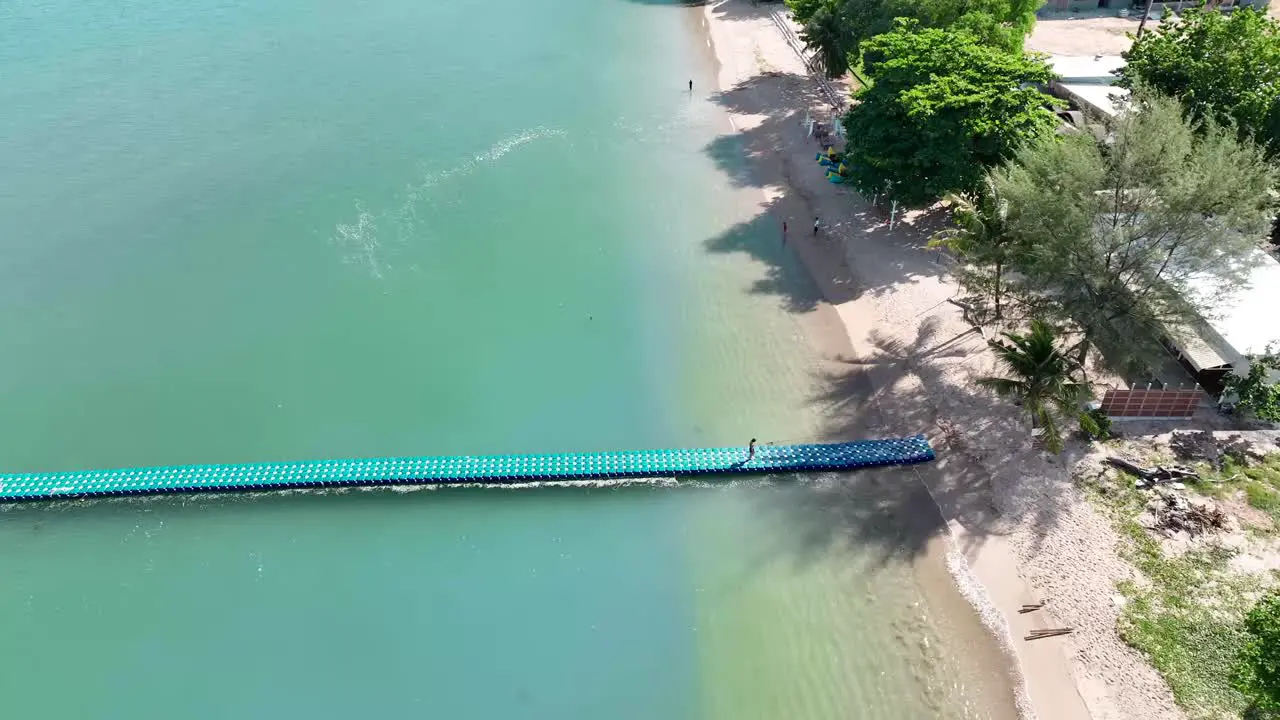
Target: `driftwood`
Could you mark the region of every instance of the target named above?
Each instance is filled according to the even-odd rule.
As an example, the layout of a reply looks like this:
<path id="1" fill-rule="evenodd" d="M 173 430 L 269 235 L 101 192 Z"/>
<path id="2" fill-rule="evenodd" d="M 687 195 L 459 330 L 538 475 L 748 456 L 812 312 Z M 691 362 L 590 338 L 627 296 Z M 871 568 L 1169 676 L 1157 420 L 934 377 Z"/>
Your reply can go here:
<path id="1" fill-rule="evenodd" d="M 1033 604 L 1023 604 L 1021 608 L 1018 612 L 1020 614 L 1024 614 L 1032 612 L 1041 609 L 1044 605 L 1044 603 L 1037 603 Z"/>
<path id="2" fill-rule="evenodd" d="M 1027 641 L 1070 634 L 1073 633 L 1073 628 L 1055 628 L 1053 629 L 1033 630 L 1023 638 Z"/>
<path id="3" fill-rule="evenodd" d="M 1185 466 L 1157 466 L 1153 468 L 1144 468 L 1126 459 L 1114 456 L 1108 456 L 1107 463 L 1120 468 L 1138 477 L 1137 487 L 1142 488 L 1150 487 L 1166 482 L 1187 480 L 1197 482 L 1201 480 L 1200 476 L 1193 470 Z"/>
<path id="4" fill-rule="evenodd" d="M 1167 535 L 1184 532 L 1191 537 L 1225 528 L 1227 524 L 1227 516 L 1217 505 L 1209 501 L 1192 501 L 1177 493 L 1158 490 L 1157 496 L 1149 502 L 1148 509 L 1154 517 L 1154 528 L 1162 531 Z"/>

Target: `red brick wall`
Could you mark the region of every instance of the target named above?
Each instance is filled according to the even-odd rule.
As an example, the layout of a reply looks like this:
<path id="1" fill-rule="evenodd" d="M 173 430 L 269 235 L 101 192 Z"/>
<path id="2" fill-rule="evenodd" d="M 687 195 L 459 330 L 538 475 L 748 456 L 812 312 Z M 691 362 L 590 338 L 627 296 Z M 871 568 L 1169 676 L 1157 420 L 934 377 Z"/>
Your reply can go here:
<path id="1" fill-rule="evenodd" d="M 1186 390 L 1127 390 L 1107 389 L 1102 402 L 1102 410 L 1111 418 L 1139 417 L 1191 417 L 1201 403 L 1209 399 L 1207 394 L 1198 389 Z"/>

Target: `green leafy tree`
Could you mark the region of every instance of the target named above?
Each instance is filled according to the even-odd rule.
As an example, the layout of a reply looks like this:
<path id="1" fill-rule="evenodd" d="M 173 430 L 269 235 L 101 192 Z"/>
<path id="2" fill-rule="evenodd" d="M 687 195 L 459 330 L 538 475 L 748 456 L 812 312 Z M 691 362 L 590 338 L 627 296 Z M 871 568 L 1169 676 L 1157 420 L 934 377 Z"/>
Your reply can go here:
<path id="1" fill-rule="evenodd" d="M 948 197 L 952 210 L 953 226 L 934 235 L 930 242 L 931 246 L 948 248 L 959 257 L 963 264 L 957 272 L 959 283 L 969 290 L 991 300 L 995 321 L 1000 322 L 1004 316 L 1003 300 L 1008 287 L 1007 274 L 1019 251 L 1016 237 L 1010 233 L 1007 226 L 1008 204 L 1000 195 L 993 182 L 988 178 L 984 192 L 968 195 L 952 195 Z"/>
<path id="2" fill-rule="evenodd" d="M 845 46 L 849 49 L 851 65 L 858 65 L 861 61 L 861 53 L 862 43 L 875 36 L 891 30 L 895 15 L 891 5 L 892 0 L 843 0 L 841 15 L 848 35 Z"/>
<path id="3" fill-rule="evenodd" d="M 1034 27 L 1036 10 L 1043 4 L 1042 0 L 888 0 L 883 7 L 881 31 L 887 31 L 895 17 L 913 18 L 920 21 L 922 27 L 947 28 L 969 31 L 984 44 L 1014 52 L 1021 52 L 1025 37 Z"/>
<path id="4" fill-rule="evenodd" d="M 1249 358 L 1251 363 L 1247 372 L 1243 375 L 1232 374 L 1227 376 L 1225 383 L 1227 390 L 1236 396 L 1238 406 L 1259 419 L 1269 422 L 1280 422 L 1280 386 L 1271 377 L 1271 372 L 1280 370 L 1280 355 L 1270 350 L 1263 355 Z"/>
<path id="5" fill-rule="evenodd" d="M 1234 686 L 1249 698 L 1255 710 L 1275 716 L 1280 715 L 1280 593 L 1272 592 L 1261 599 L 1247 615 L 1244 623 L 1245 641 L 1234 675 Z"/>
<path id="6" fill-rule="evenodd" d="M 1008 376 L 980 378 L 979 383 L 1003 396 L 1010 396 L 1018 399 L 1030 416 L 1033 426 L 1042 429 L 1042 437 L 1048 449 L 1056 453 L 1064 449 L 1060 421 L 1064 418 L 1075 419 L 1086 432 L 1095 433 L 1099 431 L 1092 418 L 1079 407 L 1087 394 L 1086 387 L 1072 378 L 1080 367 L 1057 346 L 1057 332 L 1048 322 L 1033 320 L 1029 334 L 1003 333 L 1001 339 L 988 341 Z"/>
<path id="7" fill-rule="evenodd" d="M 786 6 L 791 12 L 796 21 L 801 24 L 807 23 L 819 9 L 838 5 L 838 0 L 786 0 Z"/>
<path id="8" fill-rule="evenodd" d="M 1047 140 L 1030 147 L 993 176 L 1000 196 L 1009 203 L 1007 229 L 1025 251 L 1017 255 L 1018 286 L 1012 290 L 1030 311 L 1060 322 L 1073 322 L 1083 335 L 1076 346 L 1081 363 L 1089 348 L 1096 345 L 1114 360 L 1142 360 L 1143 341 L 1176 332 L 1196 319 L 1191 285 L 1217 293 L 1229 292 L 1250 270 L 1247 261 L 1269 218 L 1275 173 L 1256 145 L 1239 142 L 1233 134 L 1211 123 L 1201 126 L 1186 120 L 1176 100 L 1139 93 L 1134 104 L 1116 120 L 1110 145 L 1101 146 L 1085 134 Z"/>
<path id="9" fill-rule="evenodd" d="M 886 195 L 908 205 L 925 205 L 948 193 L 976 191 L 981 185 L 987 168 L 1011 158 L 1022 146 L 1050 132 L 1058 122 L 1049 108 L 1049 98 L 1030 85 L 1049 81 L 1052 72 L 1042 60 L 985 46 L 971 32 L 940 29 L 921 29 L 916 20 L 898 19 L 892 31 L 863 42 L 863 67 L 874 83 L 855 94 L 856 103 L 844 119 L 852 184 L 862 193 Z"/>
<path id="10" fill-rule="evenodd" d="M 1275 151 L 1280 150 L 1280 24 L 1260 11 L 1248 7 L 1236 8 L 1229 14 L 1202 7 L 1183 12 L 1178 18 L 1167 18 L 1155 29 L 1142 35 L 1125 55 L 1127 63 L 1121 72 L 1119 85 L 1131 88 L 1144 84 L 1160 92 L 1177 97 L 1196 118 L 1211 118 L 1222 124 L 1232 124 L 1245 136 L 1252 136 Z"/>
<path id="11" fill-rule="evenodd" d="M 981 43 L 1020 54 L 1026 36 L 1034 26 L 1035 13 L 1043 0 L 787 0 L 787 5 L 802 28 L 801 35 L 808 49 L 814 52 L 828 74 L 835 78 L 860 62 L 862 44 L 872 37 L 892 31 L 897 17 L 917 20 L 920 27 L 967 30 Z"/>

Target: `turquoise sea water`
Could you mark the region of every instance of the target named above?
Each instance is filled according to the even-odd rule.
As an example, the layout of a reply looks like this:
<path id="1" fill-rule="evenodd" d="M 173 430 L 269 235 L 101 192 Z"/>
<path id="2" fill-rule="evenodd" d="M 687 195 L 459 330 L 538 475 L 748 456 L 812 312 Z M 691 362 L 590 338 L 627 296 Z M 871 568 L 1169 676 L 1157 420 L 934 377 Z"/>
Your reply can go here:
<path id="1" fill-rule="evenodd" d="M 754 243 L 753 201 L 704 150 L 729 128 L 707 96 L 714 79 L 692 10 L 673 4 L 612 0 L 411 2 L 18 0 L 0 6 L 0 468 L 8 470 L 410 454 L 587 450 L 817 439 L 825 421 L 811 406 L 816 358 L 782 298 L 750 290 L 765 270 L 745 254 L 712 251 L 726 235 Z M 970 618 L 921 584 L 921 562 L 882 557 L 836 532 L 806 532 L 814 489 L 857 480 L 813 477 L 803 484 L 345 493 L 102 502 L 9 508 L 0 514 L 0 691 L 11 717 L 85 718 L 364 717 L 695 718 L 1004 717 L 946 643 L 971 635 Z"/>

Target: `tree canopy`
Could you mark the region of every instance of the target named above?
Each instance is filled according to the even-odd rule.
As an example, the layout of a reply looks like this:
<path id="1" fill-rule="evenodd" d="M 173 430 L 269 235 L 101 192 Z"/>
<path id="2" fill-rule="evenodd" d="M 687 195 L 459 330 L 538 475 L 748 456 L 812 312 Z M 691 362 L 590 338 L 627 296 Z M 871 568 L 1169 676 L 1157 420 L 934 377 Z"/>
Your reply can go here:
<path id="1" fill-rule="evenodd" d="M 1006 52 L 983 44 L 969 31 L 919 27 L 917 20 L 897 19 L 893 30 L 863 43 L 863 67 L 874 83 L 856 93 L 854 106 L 844 120 L 847 142 L 846 154 L 853 186 L 866 195 L 883 194 L 910 205 L 926 204 L 950 192 L 973 191 L 981 185 L 986 169 L 1012 157 L 1022 146 L 1050 132 L 1058 122 L 1048 107 L 1049 98 L 1030 85 L 1049 81 L 1051 69 L 1038 58 Z"/>
<path id="2" fill-rule="evenodd" d="M 816 53 L 830 76 L 839 76 L 860 62 L 862 45 L 868 39 L 893 30 L 895 18 L 915 19 L 923 27 L 964 29 L 972 33 L 981 43 L 1013 52 L 1020 52 L 1025 38 L 1034 25 L 1036 11 L 1043 0 L 786 0 L 793 15 L 803 28 L 802 35 L 808 47 Z"/>
<path id="3" fill-rule="evenodd" d="M 1280 353 L 1270 347 L 1264 354 L 1249 358 L 1250 365 L 1244 374 L 1231 374 L 1226 379 L 1226 388 L 1237 396 L 1239 406 L 1245 411 L 1262 420 L 1270 422 L 1280 422 L 1280 385 L 1272 381 L 1270 376 L 1273 371 L 1280 370 Z"/>
<path id="4" fill-rule="evenodd" d="M 966 29 L 974 34 L 982 43 L 1012 52 L 1021 52 L 1024 39 L 1034 26 L 1036 10 L 1043 4 L 1042 0 L 885 0 L 881 31 L 888 30 L 893 18 L 904 17 L 918 19 L 923 27 Z"/>
<path id="5" fill-rule="evenodd" d="M 1202 125 L 1185 118 L 1176 100 L 1139 92 L 1133 105 L 1116 119 L 1111 144 L 1103 146 L 1085 135 L 1043 140 L 1021 152 L 1017 160 L 994 174 L 994 184 L 1008 208 L 1005 227 L 1017 244 L 1014 263 L 1019 279 L 1018 295 L 1033 313 L 1073 321 L 1082 332 L 1081 354 L 1094 344 L 1122 358 L 1141 347 L 1134 338 L 1155 338 L 1174 332 L 1196 317 L 1190 298 L 1193 287 L 1226 293 L 1251 270 L 1246 261 L 1269 220 L 1275 173 L 1256 144 L 1239 142 L 1233 133 L 1210 122 Z"/>
<path id="6" fill-rule="evenodd" d="M 1120 73 L 1120 85 L 1131 88 L 1144 84 L 1162 93 L 1178 98 L 1194 116 L 1234 125 L 1243 136 L 1251 136 L 1274 151 L 1280 151 L 1280 25 L 1262 12 L 1246 7 L 1237 8 L 1228 14 L 1202 7 L 1185 11 L 1176 19 L 1167 19 L 1137 40 L 1125 55 L 1127 64 Z"/>

